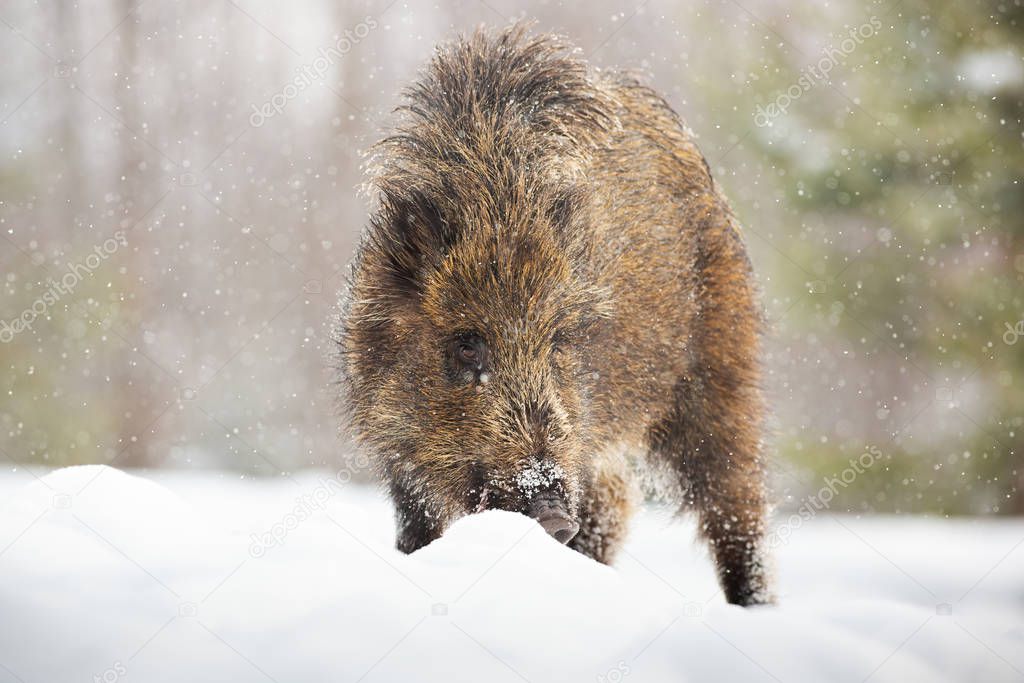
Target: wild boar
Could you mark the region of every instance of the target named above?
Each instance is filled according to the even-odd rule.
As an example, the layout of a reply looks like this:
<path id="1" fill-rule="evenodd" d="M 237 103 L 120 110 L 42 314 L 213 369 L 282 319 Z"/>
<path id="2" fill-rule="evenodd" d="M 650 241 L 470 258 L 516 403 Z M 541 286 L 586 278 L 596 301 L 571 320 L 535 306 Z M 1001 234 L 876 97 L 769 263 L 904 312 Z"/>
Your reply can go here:
<path id="1" fill-rule="evenodd" d="M 759 387 L 760 304 L 739 226 L 685 125 L 660 96 L 627 75 L 592 69 L 560 40 L 515 27 L 501 31 L 482 30 L 439 49 L 420 80 L 408 90 L 395 131 L 376 146 L 371 173 L 376 203 L 352 267 L 336 333 L 341 385 L 351 430 L 378 467 L 396 506 L 398 549 L 410 553 L 437 538 L 459 516 L 495 507 L 533 516 L 555 539 L 601 562 L 609 563 L 623 540 L 641 481 L 668 476 L 681 509 L 696 510 L 727 600 L 744 605 L 772 601 L 764 542 L 766 506 L 762 437 L 764 404 Z"/>

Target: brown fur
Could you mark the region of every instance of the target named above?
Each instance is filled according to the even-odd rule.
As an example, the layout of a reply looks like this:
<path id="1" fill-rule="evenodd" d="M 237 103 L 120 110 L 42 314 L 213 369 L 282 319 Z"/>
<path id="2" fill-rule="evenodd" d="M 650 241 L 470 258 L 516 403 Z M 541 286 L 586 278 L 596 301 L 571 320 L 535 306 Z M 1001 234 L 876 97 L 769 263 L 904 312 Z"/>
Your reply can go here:
<path id="1" fill-rule="evenodd" d="M 439 50 L 420 82 L 411 89 L 398 132 L 380 143 L 372 177 L 380 202 L 358 251 L 338 333 L 344 392 L 354 433 L 375 459 L 396 503 L 399 548 L 408 553 L 438 537 L 454 518 L 488 507 L 530 512 L 538 494 L 553 497 L 581 529 L 569 546 L 607 563 L 621 544 L 636 495 L 637 468 L 671 473 L 682 506 L 697 509 L 728 601 L 744 604 L 771 600 L 762 558 L 765 508 L 761 444 L 763 406 L 758 387 L 759 310 L 749 265 L 734 217 L 685 127 L 661 97 L 627 77 L 591 70 L 552 37 L 528 37 L 520 26 L 500 33 L 482 31 Z"/>

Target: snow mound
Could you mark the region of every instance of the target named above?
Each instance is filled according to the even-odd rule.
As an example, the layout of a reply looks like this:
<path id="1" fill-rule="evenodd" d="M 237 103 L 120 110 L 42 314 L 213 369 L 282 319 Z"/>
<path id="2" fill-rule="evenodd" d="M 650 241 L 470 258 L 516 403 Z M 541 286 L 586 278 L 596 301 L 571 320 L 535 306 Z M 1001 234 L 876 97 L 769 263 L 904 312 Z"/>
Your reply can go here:
<path id="1" fill-rule="evenodd" d="M 631 541 L 614 569 L 598 564 L 553 541 L 533 520 L 496 510 L 460 519 L 443 538 L 407 557 L 393 550 L 390 508 L 377 492 L 314 473 L 270 481 L 242 481 L 223 474 L 159 474 L 159 482 L 92 465 L 55 471 L 40 477 L 21 471 L 0 475 L 0 680 L 17 681 L 305 681 L 787 681 L 1019 680 L 1024 670 L 1024 545 L 1024 522 L 824 518 L 808 521 L 778 553 L 781 606 L 746 610 L 725 604 L 714 584 L 713 570 L 687 524 L 672 524 L 654 508 L 640 515 Z"/>

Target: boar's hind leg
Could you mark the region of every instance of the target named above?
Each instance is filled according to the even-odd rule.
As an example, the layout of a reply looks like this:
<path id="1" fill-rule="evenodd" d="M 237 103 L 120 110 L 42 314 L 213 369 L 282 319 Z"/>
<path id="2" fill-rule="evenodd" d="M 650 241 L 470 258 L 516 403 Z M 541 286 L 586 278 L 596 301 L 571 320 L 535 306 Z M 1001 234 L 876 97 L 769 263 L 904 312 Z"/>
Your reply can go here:
<path id="1" fill-rule="evenodd" d="M 707 542 L 716 565 L 719 581 L 727 600 L 734 604 L 747 605 L 773 602 L 766 564 L 764 533 L 766 509 L 763 477 L 757 443 L 743 435 L 743 426 L 735 424 L 746 419 L 741 413 L 710 415 L 701 409 L 710 409 L 707 393 L 691 386 L 683 386 L 676 416 L 652 431 L 655 452 L 669 460 L 681 483 L 684 506 L 695 509 L 699 516 L 700 533 Z"/>
<path id="2" fill-rule="evenodd" d="M 629 518 L 633 512 L 635 495 L 629 472 L 622 462 L 600 462 L 593 479 L 587 489 L 580 513 L 580 530 L 568 544 L 573 549 L 601 563 L 610 564 L 625 538 Z"/>
<path id="3" fill-rule="evenodd" d="M 396 482 L 392 482 L 390 490 L 395 509 L 396 531 L 396 548 L 403 553 L 411 553 L 438 538 L 441 534 L 440 525 L 428 515 L 422 500 L 411 494 L 409 490 Z"/>
<path id="4" fill-rule="evenodd" d="M 772 601 L 765 552 L 766 491 L 761 449 L 763 405 L 758 385 L 758 357 L 760 317 L 743 248 L 736 231 L 727 218 L 708 221 L 702 237 L 699 278 L 704 288 L 701 313 L 694 321 L 690 370 L 675 386 L 672 405 L 664 421 L 652 428 L 649 441 L 654 454 L 668 461 L 680 480 L 685 504 L 698 510 L 702 536 L 708 541 L 726 598 L 732 603 L 747 605 Z"/>

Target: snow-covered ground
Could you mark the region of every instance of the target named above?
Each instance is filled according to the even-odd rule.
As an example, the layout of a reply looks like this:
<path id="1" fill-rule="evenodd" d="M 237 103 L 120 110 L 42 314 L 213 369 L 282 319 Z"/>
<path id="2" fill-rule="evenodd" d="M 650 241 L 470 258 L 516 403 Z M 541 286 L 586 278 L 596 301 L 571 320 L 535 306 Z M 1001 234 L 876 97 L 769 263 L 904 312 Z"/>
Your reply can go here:
<path id="1" fill-rule="evenodd" d="M 50 473 L 4 472 L 0 482 L 0 682 L 55 683 L 66 681 L 278 681 L 558 681 L 1020 681 L 1024 676 L 1024 525 L 1021 521 L 821 516 L 800 526 L 777 551 L 780 606 L 745 610 L 724 604 L 704 550 L 693 542 L 693 525 L 672 521 L 664 510 L 649 508 L 636 520 L 631 541 L 614 569 L 599 565 L 554 542 L 533 521 L 513 513 L 491 512 L 463 519 L 439 541 L 408 557 L 392 550 L 391 509 L 375 490 L 312 473 L 270 481 L 241 480 L 229 474 L 155 473 L 144 478 L 101 467 L 80 467 Z"/>

